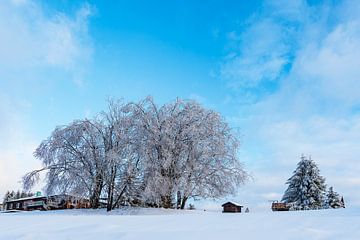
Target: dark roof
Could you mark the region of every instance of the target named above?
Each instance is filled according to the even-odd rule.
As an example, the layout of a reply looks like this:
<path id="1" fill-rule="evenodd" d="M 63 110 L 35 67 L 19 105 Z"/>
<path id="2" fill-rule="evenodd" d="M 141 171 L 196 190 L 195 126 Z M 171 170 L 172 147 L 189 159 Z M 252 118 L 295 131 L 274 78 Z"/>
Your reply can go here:
<path id="1" fill-rule="evenodd" d="M 226 205 L 233 205 L 239 207 L 243 207 L 243 206 L 237 203 L 233 202 L 229 202 L 231 201 L 225 203 L 221 206 L 224 207 Z"/>

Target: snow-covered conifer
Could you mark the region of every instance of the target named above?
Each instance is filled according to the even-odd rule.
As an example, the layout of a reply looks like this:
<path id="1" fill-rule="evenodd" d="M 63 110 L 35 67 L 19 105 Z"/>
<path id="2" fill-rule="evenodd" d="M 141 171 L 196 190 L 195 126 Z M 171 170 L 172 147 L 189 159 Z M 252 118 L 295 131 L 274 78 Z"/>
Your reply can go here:
<path id="1" fill-rule="evenodd" d="M 5 204 L 8 200 L 12 199 L 11 192 L 9 191 L 7 191 L 4 196 L 3 200 L 3 204 L 5 207 Z"/>
<path id="2" fill-rule="evenodd" d="M 298 164 L 296 169 L 294 172 L 292 177 L 287 180 L 288 187 L 283 196 L 282 201 L 291 205 L 293 210 L 302 210 L 319 209 L 323 208 L 325 191 L 326 191 L 325 178 L 321 176 L 318 168 L 314 161 L 310 158 L 308 159 L 303 156 L 302 155 L 301 160 Z"/>
<path id="3" fill-rule="evenodd" d="M 341 198 L 338 193 L 333 190 L 333 187 L 330 187 L 326 194 L 325 207 L 328 208 L 340 208 L 344 207 L 344 205 L 341 199 Z"/>

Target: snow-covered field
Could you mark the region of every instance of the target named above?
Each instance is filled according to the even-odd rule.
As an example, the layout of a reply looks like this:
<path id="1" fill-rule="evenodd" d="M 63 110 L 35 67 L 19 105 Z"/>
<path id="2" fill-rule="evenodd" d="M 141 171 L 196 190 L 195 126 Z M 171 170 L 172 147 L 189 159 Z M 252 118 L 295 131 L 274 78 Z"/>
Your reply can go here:
<path id="1" fill-rule="evenodd" d="M 183 240 L 238 239 L 297 239 L 301 240 L 308 239 L 353 239 L 360 240 L 360 209 L 349 209 L 291 212 L 267 212 L 234 214 L 230 213 L 195 211 L 183 211 L 156 209 L 126 209 L 128 210 L 115 211 L 109 214 L 102 210 L 71 210 L 40 212 L 0 213 L 0 239 L 34 239 L 38 240 L 47 239 L 121 239 L 174 240 L 179 239 Z"/>

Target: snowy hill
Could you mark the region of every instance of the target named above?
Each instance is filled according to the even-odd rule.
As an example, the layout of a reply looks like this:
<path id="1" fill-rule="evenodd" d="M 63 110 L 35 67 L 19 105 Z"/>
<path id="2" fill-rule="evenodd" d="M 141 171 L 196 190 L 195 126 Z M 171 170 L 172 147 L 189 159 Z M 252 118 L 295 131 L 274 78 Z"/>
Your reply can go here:
<path id="1" fill-rule="evenodd" d="M 81 239 L 121 239 L 128 240 L 133 239 L 166 240 L 217 239 L 309 239 L 360 239 L 360 210 L 348 209 L 288 212 L 270 212 L 256 213 L 226 214 L 219 212 L 189 211 L 183 211 L 159 209 L 127 209 L 115 211 L 109 214 L 102 210 L 73 210 L 38 212 L 0 213 L 0 239 Z"/>

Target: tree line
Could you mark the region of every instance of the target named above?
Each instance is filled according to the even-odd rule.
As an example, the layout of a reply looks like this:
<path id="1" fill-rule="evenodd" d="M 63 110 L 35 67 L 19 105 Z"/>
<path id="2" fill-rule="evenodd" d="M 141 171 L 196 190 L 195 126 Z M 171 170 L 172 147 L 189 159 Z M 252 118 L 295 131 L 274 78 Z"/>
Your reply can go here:
<path id="1" fill-rule="evenodd" d="M 49 137 L 41 143 L 35 151 L 34 156 L 42 162 L 43 167 L 27 173 L 23 178 L 24 189 L 30 189 L 35 183 L 39 181 L 41 172 L 46 172 L 46 185 L 45 189 L 48 194 L 55 193 L 69 193 L 89 197 L 92 208 L 98 208 L 101 201 L 106 201 L 107 211 L 111 210 L 122 205 L 130 205 L 184 209 L 188 199 L 220 198 L 235 193 L 237 188 L 247 180 L 248 176 L 238 158 L 239 141 L 237 136 L 219 113 L 205 108 L 195 101 L 178 99 L 160 106 L 156 105 L 151 96 L 138 102 L 126 102 L 119 100 L 110 100 L 107 111 L 102 112 L 92 119 L 76 120 L 69 124 L 56 127 Z"/>
<path id="2" fill-rule="evenodd" d="M 8 190 L 5 194 L 3 198 L 3 206 L 5 206 L 6 202 L 10 200 L 22 198 L 30 197 L 34 196 L 34 193 L 28 192 L 17 190 L 16 192 L 13 190 Z"/>

